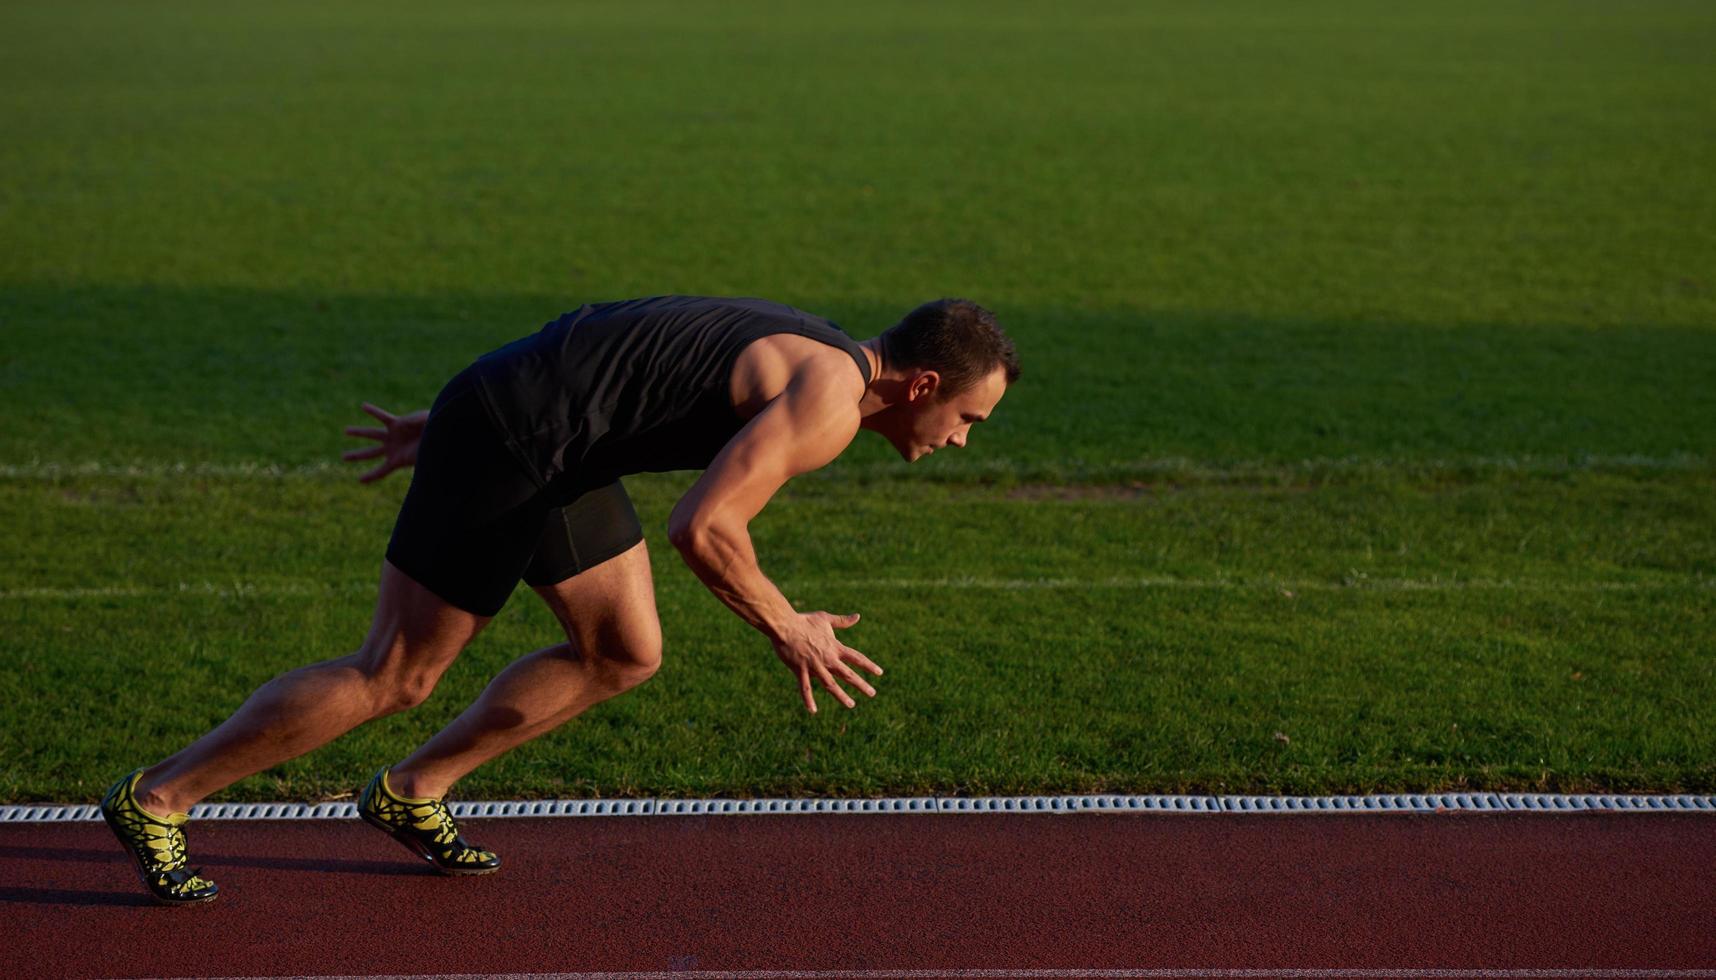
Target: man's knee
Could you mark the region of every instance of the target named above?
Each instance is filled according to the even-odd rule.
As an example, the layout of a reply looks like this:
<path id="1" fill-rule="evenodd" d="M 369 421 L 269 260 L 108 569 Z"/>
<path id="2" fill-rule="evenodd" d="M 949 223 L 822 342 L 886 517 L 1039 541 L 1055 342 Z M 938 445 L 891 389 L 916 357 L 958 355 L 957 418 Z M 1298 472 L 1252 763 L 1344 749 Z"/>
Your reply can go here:
<path id="1" fill-rule="evenodd" d="M 401 711 L 409 711 L 429 698 L 434 692 L 434 686 L 442 679 L 437 676 L 413 676 L 394 681 L 383 693 L 383 714 L 394 714 Z"/>
<path id="2" fill-rule="evenodd" d="M 374 716 L 380 717 L 417 707 L 431 696 L 446 668 L 457 655 L 458 650 L 426 649 L 413 649 L 407 644 L 396 644 L 386 651 L 367 651 L 359 656 L 358 668 L 365 677 Z"/>
<path id="3" fill-rule="evenodd" d="M 377 678 L 373 682 L 373 692 L 377 714 L 383 716 L 417 707 L 429 698 L 438 682 L 439 675 L 418 674 Z"/>
<path id="4" fill-rule="evenodd" d="M 634 650 L 625 663 L 624 669 L 629 688 L 642 683 L 655 675 L 661 666 L 662 652 L 660 641 L 656 640 L 653 646 Z"/>
<path id="5" fill-rule="evenodd" d="M 643 683 L 658 671 L 662 660 L 662 642 L 659 630 L 639 629 L 627 631 L 609 629 L 579 639 L 578 646 L 593 653 L 589 660 L 619 689 L 626 690 Z"/>
<path id="6" fill-rule="evenodd" d="M 623 690 L 636 687 L 655 675 L 662 663 L 662 646 L 659 636 L 652 639 L 634 640 L 622 649 L 614 664 L 614 669 Z"/>

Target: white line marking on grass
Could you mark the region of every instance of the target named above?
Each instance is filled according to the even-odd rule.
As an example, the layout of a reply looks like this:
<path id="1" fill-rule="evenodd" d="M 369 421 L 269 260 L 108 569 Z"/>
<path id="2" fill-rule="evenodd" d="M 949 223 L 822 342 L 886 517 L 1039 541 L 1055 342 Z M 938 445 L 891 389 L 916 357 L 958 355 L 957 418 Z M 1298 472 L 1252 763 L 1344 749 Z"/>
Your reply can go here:
<path id="1" fill-rule="evenodd" d="M 1627 582 L 1566 582 L 1499 579 L 1374 579 L 1360 575 L 1344 581 L 1286 580 L 1149 576 L 1096 578 L 1005 578 L 979 577 L 826 579 L 814 582 L 782 582 L 785 591 L 849 588 L 889 590 L 991 590 L 998 591 L 1113 590 L 1144 591 L 1154 589 L 1296 592 L 1429 592 L 1508 591 L 1559 594 L 1666 591 L 1716 588 L 1716 579 L 1699 577 L 1673 581 Z M 0 590 L 0 600 L 55 600 L 91 598 L 238 597 L 316 597 L 372 594 L 377 586 L 371 582 L 323 583 L 291 581 L 264 583 L 202 581 L 155 585 L 136 584 L 81 587 L 34 587 Z"/>
<path id="2" fill-rule="evenodd" d="M 1050 459 L 1028 463 L 1012 460 L 940 463 L 918 478 L 933 482 L 1010 478 L 1076 484 L 1155 476 L 1219 480 L 1288 474 L 1345 473 L 1372 471 L 1438 472 L 1491 471 L 1542 474 L 1603 470 L 1690 471 L 1716 467 L 1716 458 L 1692 453 L 1666 454 L 1572 454 L 1558 455 L 1489 455 L 1431 458 L 1378 456 L 1315 457 L 1292 460 L 1207 460 L 1182 457 L 1147 458 L 1111 463 L 1082 464 Z M 333 478 L 354 480 L 362 466 L 341 460 L 294 464 L 249 460 L 228 462 L 138 459 L 127 461 L 33 461 L 0 464 L 0 479 L 56 479 L 71 477 L 167 478 L 193 476 L 248 479 Z M 806 474 L 814 480 L 902 475 L 899 463 L 854 463 Z"/>
<path id="3" fill-rule="evenodd" d="M 1245 579 L 1231 578 L 1180 578 L 1164 576 L 1113 577 L 1092 579 L 1068 578 L 998 578 L 976 577 L 832 579 L 796 586 L 800 589 L 842 587 L 904 589 L 966 589 L 1014 591 L 1080 589 L 1146 590 L 1151 589 L 1194 589 L 1319 591 L 1323 592 L 1366 591 L 1393 592 L 1428 591 L 1504 590 L 1578 593 L 1716 587 L 1716 579 L 1695 578 L 1676 582 L 1566 582 L 1519 580 L 1445 579 L 1375 579 L 1361 575 L 1342 581 Z"/>
<path id="4" fill-rule="evenodd" d="M 1345 978 L 1374 977 L 1407 978 L 1633 978 L 1716 977 L 1716 970 L 1686 969 L 1627 969 L 1573 968 L 1559 969 L 1323 968 L 1237 969 L 1207 968 L 1083 969 L 999 969 L 787 970 L 720 970 L 620 971 L 560 973 L 435 974 L 448 980 L 790 980 L 797 977 L 813 980 L 868 980 L 872 978 L 895 977 L 917 980 L 981 978 L 1168 978 L 1222 977 L 1227 978 Z M 348 976 L 307 976 L 248 978 L 243 980 L 417 980 L 426 975 Z"/>
<path id="5" fill-rule="evenodd" d="M 196 597 L 272 597 L 354 595 L 374 594 L 378 586 L 374 583 L 349 583 L 327 584 L 286 582 L 274 583 L 249 583 L 182 582 L 160 586 L 132 585 L 59 588 L 47 587 L 0 590 L 0 600 L 167 597 L 177 596 Z"/>
<path id="6" fill-rule="evenodd" d="M 139 460 L 130 462 L 104 462 L 94 461 L 74 463 L 34 461 L 16 464 L 0 464 L 0 479 L 53 480 L 71 477 L 138 478 L 156 479 L 186 477 L 203 477 L 253 479 L 318 478 L 332 475 L 349 476 L 355 481 L 360 468 L 356 464 L 323 462 L 292 465 L 258 462 L 223 463 L 150 460 Z"/>

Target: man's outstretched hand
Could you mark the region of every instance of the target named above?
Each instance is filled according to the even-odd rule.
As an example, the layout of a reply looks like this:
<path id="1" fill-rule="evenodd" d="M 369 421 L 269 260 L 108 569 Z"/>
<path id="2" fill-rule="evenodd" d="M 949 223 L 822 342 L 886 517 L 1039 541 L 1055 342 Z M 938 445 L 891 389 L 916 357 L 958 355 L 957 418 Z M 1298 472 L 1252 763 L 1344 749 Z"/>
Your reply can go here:
<path id="1" fill-rule="evenodd" d="M 849 709 L 856 703 L 835 681 L 836 675 L 874 698 L 876 691 L 847 664 L 857 665 L 878 676 L 884 674 L 882 669 L 858 651 L 842 644 L 834 635 L 834 628 L 849 628 L 858 622 L 859 614 L 837 615 L 819 611 L 800 615 L 794 629 L 773 643 L 777 654 L 799 677 L 802 696 L 808 710 L 814 714 L 817 710 L 813 694 L 813 675 Z"/>
<path id="2" fill-rule="evenodd" d="M 346 435 L 377 440 L 381 445 L 347 451 L 341 455 L 344 460 L 355 461 L 383 457 L 382 462 L 373 469 L 359 477 L 360 482 L 368 483 L 380 479 L 396 469 L 413 466 L 416 461 L 419 443 L 429 412 L 423 410 L 398 417 L 366 401 L 361 408 L 383 423 L 384 428 L 349 426 L 344 430 Z"/>

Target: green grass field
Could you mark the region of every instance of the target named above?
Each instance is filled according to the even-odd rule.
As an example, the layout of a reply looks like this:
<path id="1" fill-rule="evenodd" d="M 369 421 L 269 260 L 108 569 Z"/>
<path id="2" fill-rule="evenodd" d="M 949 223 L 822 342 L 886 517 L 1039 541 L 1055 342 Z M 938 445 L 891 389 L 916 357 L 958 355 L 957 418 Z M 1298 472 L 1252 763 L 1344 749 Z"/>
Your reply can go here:
<path id="1" fill-rule="evenodd" d="M 924 299 L 959 294 L 993 307 L 1020 345 L 1026 376 L 966 449 L 907 466 L 867 434 L 835 465 L 793 483 L 752 527 L 764 568 L 801 608 L 865 614 L 844 638 L 887 668 L 878 699 L 808 717 L 770 646 L 706 593 L 665 542 L 667 512 L 693 473 L 628 480 L 650 538 L 668 658 L 656 680 L 475 773 L 455 790 L 463 799 L 544 796 L 1503 789 L 1716 792 L 1716 144 L 1716 10 L 1699 3 L 1433 3 L 1411 9 L 1321 0 L 1302 4 L 864 4 L 542 4 L 48 5 L 0 8 L 0 599 L 0 801 L 90 801 L 119 773 L 177 751 L 276 673 L 357 647 L 404 478 L 364 488 L 337 459 L 363 400 L 416 409 L 471 358 L 583 302 L 667 292 L 761 295 L 819 311 L 866 338 Z M 525 590 L 457 662 L 429 702 L 231 788 L 216 799 L 322 799 L 345 793 L 453 717 L 510 658 L 556 641 L 558 626 Z"/>

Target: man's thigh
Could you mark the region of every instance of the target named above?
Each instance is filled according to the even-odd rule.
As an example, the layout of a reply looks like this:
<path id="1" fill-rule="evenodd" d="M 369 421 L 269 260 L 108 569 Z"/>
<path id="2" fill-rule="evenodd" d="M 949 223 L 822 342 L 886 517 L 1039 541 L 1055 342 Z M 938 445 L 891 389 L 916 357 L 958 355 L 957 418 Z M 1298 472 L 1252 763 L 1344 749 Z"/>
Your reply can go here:
<path id="1" fill-rule="evenodd" d="M 556 583 L 533 586 L 561 623 L 580 659 L 635 671 L 653 672 L 661 658 L 661 630 L 656 608 L 647 544 L 641 539 L 626 550 Z"/>
<path id="2" fill-rule="evenodd" d="M 475 614 L 448 602 L 384 559 L 377 602 L 370 630 L 355 657 L 358 668 L 391 690 L 427 695 L 446 668 L 490 621 L 490 617 Z"/>

